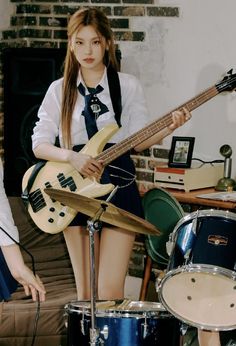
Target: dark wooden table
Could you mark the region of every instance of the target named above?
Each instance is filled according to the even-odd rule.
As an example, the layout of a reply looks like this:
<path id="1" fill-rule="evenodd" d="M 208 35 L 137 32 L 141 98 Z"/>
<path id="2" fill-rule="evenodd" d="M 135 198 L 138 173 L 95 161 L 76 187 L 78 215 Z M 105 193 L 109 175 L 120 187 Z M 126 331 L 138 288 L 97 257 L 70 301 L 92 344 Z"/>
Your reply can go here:
<path id="1" fill-rule="evenodd" d="M 207 194 L 215 192 L 214 188 L 206 188 L 208 189 L 204 189 L 194 190 L 189 192 L 181 191 L 183 190 L 171 189 L 166 189 L 169 193 L 173 195 L 180 203 L 188 204 L 192 205 L 196 209 L 202 206 L 210 207 L 218 209 L 225 209 L 233 211 L 235 210 L 236 212 L 236 202 L 215 200 L 211 199 L 200 198 L 196 196 L 203 194 Z"/>

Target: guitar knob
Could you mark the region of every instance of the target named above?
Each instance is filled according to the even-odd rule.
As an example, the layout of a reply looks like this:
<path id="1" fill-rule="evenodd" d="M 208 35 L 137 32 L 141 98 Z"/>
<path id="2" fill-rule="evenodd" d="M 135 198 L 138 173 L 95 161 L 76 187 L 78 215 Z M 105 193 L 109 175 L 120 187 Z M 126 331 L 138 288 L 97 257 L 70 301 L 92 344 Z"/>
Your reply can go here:
<path id="1" fill-rule="evenodd" d="M 64 212 L 60 212 L 59 215 L 59 216 L 64 217 L 65 215 L 65 213 Z"/>
<path id="2" fill-rule="evenodd" d="M 53 218 L 49 218 L 48 221 L 49 223 L 53 223 L 54 221 L 54 219 Z"/>
<path id="3" fill-rule="evenodd" d="M 50 212 L 54 212 L 55 210 L 55 208 L 54 207 L 50 207 L 49 211 L 50 209 Z"/>

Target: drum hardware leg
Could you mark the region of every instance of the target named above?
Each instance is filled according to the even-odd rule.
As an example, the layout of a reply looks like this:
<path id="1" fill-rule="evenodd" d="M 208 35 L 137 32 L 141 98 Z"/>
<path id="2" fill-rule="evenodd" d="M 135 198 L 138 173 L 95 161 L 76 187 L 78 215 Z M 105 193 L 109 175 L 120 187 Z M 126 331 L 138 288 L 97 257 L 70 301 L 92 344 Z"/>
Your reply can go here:
<path id="1" fill-rule="evenodd" d="M 96 286 L 95 263 L 95 251 L 94 236 L 95 232 L 100 231 L 102 227 L 100 219 L 107 207 L 106 203 L 101 203 L 101 205 L 97 211 L 94 216 L 87 221 L 87 228 L 89 232 L 90 254 L 90 283 L 91 313 L 91 317 L 90 340 L 90 346 L 96 346 L 99 334 L 99 332 L 96 326 L 95 316 L 96 314 Z M 113 190 L 108 197 L 106 201 L 109 202 L 116 192 L 117 192 L 118 186 Z"/>
<path id="2" fill-rule="evenodd" d="M 93 220 L 94 219 L 92 219 L 87 221 L 87 227 L 89 232 L 90 252 L 90 286 L 91 293 L 90 291 L 91 305 L 91 318 L 90 339 L 90 345 L 95 346 L 96 346 L 96 342 L 97 340 L 98 334 L 95 322 L 96 306 L 96 283 L 95 266 L 95 262 L 94 237 L 94 233 L 100 229 L 100 224 L 99 219 Z M 83 332 L 84 326 L 82 322 L 81 326 L 81 330 L 83 334 Z M 98 213 L 100 214 L 99 218 L 101 218 L 100 217 L 102 213 Z"/>
<path id="3" fill-rule="evenodd" d="M 152 260 L 150 256 L 147 256 L 146 261 L 145 259 L 145 264 L 144 275 L 140 292 L 139 300 L 142 301 L 144 301 L 146 297 L 147 293 L 148 284 L 150 279 L 152 267 Z"/>

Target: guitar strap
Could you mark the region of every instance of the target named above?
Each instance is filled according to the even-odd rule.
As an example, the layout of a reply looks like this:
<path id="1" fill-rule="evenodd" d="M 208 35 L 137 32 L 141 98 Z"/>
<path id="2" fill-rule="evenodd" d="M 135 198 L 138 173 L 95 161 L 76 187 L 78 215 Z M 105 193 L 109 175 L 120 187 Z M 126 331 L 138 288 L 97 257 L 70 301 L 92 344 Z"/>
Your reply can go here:
<path id="1" fill-rule="evenodd" d="M 109 89 L 112 103 L 115 114 L 115 118 L 118 126 L 121 127 L 121 122 L 120 120 L 121 116 L 122 108 L 121 91 L 119 78 L 118 73 L 112 66 L 108 66 L 107 69 L 107 74 Z"/>
<path id="2" fill-rule="evenodd" d="M 21 198 L 22 198 L 25 205 L 27 208 L 29 201 L 29 197 L 30 191 L 37 175 L 39 171 L 40 171 L 42 167 L 44 167 L 47 161 L 40 161 L 36 163 L 30 176 L 28 180 L 27 186 L 26 187 L 22 193 Z"/>

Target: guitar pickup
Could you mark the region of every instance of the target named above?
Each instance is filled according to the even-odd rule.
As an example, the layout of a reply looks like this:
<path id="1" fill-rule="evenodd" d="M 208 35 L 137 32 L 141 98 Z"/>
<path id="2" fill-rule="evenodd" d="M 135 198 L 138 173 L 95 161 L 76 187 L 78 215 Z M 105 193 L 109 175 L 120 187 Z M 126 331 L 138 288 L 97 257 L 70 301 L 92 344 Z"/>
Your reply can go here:
<path id="1" fill-rule="evenodd" d="M 71 176 L 66 178 L 64 174 L 62 173 L 61 173 L 57 175 L 57 177 L 62 188 L 64 188 L 69 187 L 70 191 L 76 191 L 77 187 L 75 183 L 73 178 Z"/>
<path id="2" fill-rule="evenodd" d="M 36 213 L 40 210 L 44 208 L 46 205 L 46 203 L 42 193 L 40 189 L 38 189 L 33 192 L 29 194 L 28 199 L 29 202 L 31 206 L 33 211 Z"/>

